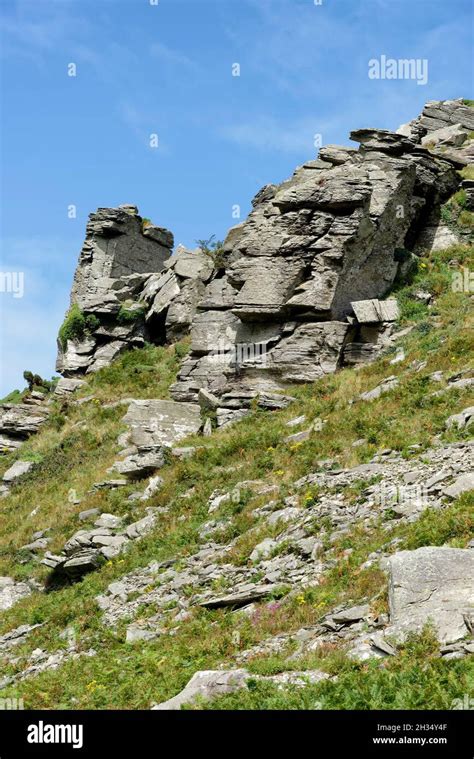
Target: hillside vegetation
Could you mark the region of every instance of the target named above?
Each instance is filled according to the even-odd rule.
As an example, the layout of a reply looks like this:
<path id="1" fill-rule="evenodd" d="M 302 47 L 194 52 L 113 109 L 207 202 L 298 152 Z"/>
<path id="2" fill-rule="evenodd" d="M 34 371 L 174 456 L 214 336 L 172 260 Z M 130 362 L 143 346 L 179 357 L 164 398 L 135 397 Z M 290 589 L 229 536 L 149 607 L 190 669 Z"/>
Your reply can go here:
<path id="1" fill-rule="evenodd" d="M 377 565 L 362 567 L 373 552 L 442 544 L 464 548 L 472 537 L 474 522 L 474 493 L 467 493 L 442 510 L 426 510 L 418 521 L 387 524 L 386 515 L 370 527 L 356 527 L 326 546 L 336 561 L 318 585 L 297 590 L 282 586 L 275 598 L 261 604 L 253 616 L 226 609 L 209 610 L 197 606 L 179 626 L 171 620 L 167 632 L 156 639 L 131 644 L 124 642 L 128 619 L 122 619 L 115 628 L 104 626 L 96 599 L 112 582 L 152 561 L 182 560 L 200 550 L 202 525 L 208 520 L 209 499 L 215 489 L 231 490 L 240 481 L 262 480 L 278 488 L 271 497 L 279 502 L 295 494 L 300 505 L 310 509 L 322 494 L 316 485 L 297 491 L 293 483 L 331 459 L 330 468 L 352 467 L 369 461 L 384 448 L 400 452 L 407 461 L 418 458 L 437 440 L 446 443 L 467 439 L 468 432 L 445 428 L 445 419 L 473 403 L 468 388 L 434 395 L 454 374 L 474 368 L 473 294 L 451 291 L 452 273 L 461 266 L 474 268 L 472 248 L 459 246 L 421 258 L 411 282 L 394 290 L 401 308 L 400 328 L 413 327 L 398 343 L 406 357 L 393 365 L 395 347 L 371 365 L 341 371 L 312 384 L 289 389 L 295 400 L 285 411 L 257 411 L 228 429 L 189 439 L 183 444 L 199 446 L 193 458 L 169 461 L 160 473 L 165 485 L 145 503 L 127 499 L 137 488 L 137 483 L 115 490 L 90 491 L 94 483 L 101 481 L 116 458 L 126 405 L 116 404 L 120 398 L 165 398 L 187 347 L 186 340 L 167 348 L 148 346 L 128 353 L 91 377 L 71 401 L 55 400 L 48 423 L 22 447 L 21 457 L 37 464 L 13 490 L 0 511 L 0 574 L 21 580 L 29 577 L 44 582 L 49 570 L 23 548 L 35 531 L 48 530 L 49 550 L 54 554 L 79 527 L 78 512 L 92 508 L 122 516 L 127 524 L 140 518 L 149 506 L 167 507 L 156 528 L 126 552 L 76 583 L 46 592 L 35 592 L 1 615 L 0 636 L 23 624 L 38 624 L 5 667 L 1 676 L 13 675 L 30 665 L 35 648 L 54 654 L 68 649 L 68 636 L 74 635 L 76 653 L 95 651 L 95 655 L 71 657 L 58 667 L 5 686 L 0 695 L 23 697 L 26 708 L 126 709 L 147 708 L 176 694 L 197 670 L 236 666 L 236 655 L 275 635 L 314 624 L 337 605 L 370 599 L 379 615 L 387 610 L 386 580 Z M 346 658 L 344 645 L 324 645 L 312 654 L 288 660 L 291 648 L 283 653 L 256 655 L 245 665 L 256 675 L 317 669 L 338 677 L 305 687 L 283 687 L 256 679 L 238 692 L 193 708 L 251 709 L 448 708 L 453 699 L 473 691 L 474 677 L 473 659 L 441 660 L 436 639 L 428 626 L 422 634 L 409 638 L 396 657 L 359 663 Z M 276 537 L 283 527 L 270 527 L 253 513 L 270 499 L 244 488 L 218 510 L 226 527 L 212 539 L 232 546 L 227 560 L 245 568 L 252 551 L 265 537 Z M 304 414 L 308 422 L 321 419 L 323 427 L 304 442 L 286 444 L 287 421 Z M 370 403 L 350 402 L 391 375 L 399 377 L 399 386 Z M 351 503 L 361 500 L 367 481 L 344 490 Z M 429 307 L 415 296 L 419 290 L 433 294 L 435 303 Z M 11 453 L 0 461 L 0 475 L 20 456 Z M 429 376 L 443 371 L 442 383 L 434 383 Z M 317 535 L 323 526 L 315 518 L 312 535 Z M 144 605 L 141 618 L 149 617 L 153 610 Z"/>

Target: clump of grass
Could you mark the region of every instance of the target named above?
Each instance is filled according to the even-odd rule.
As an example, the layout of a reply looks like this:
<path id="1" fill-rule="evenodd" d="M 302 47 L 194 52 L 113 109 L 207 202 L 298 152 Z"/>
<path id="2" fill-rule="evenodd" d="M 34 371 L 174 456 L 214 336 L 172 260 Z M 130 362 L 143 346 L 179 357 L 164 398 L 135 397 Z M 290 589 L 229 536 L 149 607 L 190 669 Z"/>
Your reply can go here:
<path id="1" fill-rule="evenodd" d="M 124 325 L 140 321 L 144 318 L 145 312 L 146 310 L 144 306 L 137 305 L 133 306 L 134 305 L 127 306 L 127 304 L 123 304 L 120 309 L 117 315 L 117 322 L 122 325 Z"/>

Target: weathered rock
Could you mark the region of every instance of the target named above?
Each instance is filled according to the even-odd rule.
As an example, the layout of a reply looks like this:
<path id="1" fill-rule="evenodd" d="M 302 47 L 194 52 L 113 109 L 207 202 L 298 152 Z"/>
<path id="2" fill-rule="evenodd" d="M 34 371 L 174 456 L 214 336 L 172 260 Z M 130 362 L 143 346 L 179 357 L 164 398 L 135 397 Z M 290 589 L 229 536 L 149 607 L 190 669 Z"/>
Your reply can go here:
<path id="1" fill-rule="evenodd" d="M 13 578 L 7 577 L 0 577 L 0 611 L 4 611 L 10 608 L 18 602 L 32 593 L 33 589 L 30 583 L 24 582 L 15 582 Z"/>
<path id="2" fill-rule="evenodd" d="M 3 482 L 9 485 L 14 483 L 23 477 L 34 468 L 34 462 L 30 461 L 25 461 L 19 460 L 14 463 L 3 475 Z"/>
<path id="3" fill-rule="evenodd" d="M 260 543 L 256 546 L 252 552 L 249 557 L 251 561 L 260 561 L 265 559 L 269 557 L 278 544 L 276 541 L 270 538 L 266 538 Z"/>
<path id="4" fill-rule="evenodd" d="M 120 352 L 136 345 L 142 345 L 146 334 L 140 296 L 151 274 L 161 272 L 170 256 L 174 236 L 168 231 L 150 224 L 144 224 L 135 206 L 122 206 L 118 208 L 102 208 L 90 215 L 86 231 L 86 237 L 80 256 L 71 294 L 71 306 L 75 306 L 83 313 L 87 321 L 82 336 L 68 340 L 66 345 L 58 344 L 57 370 L 66 376 L 95 371 L 110 364 Z M 120 319 L 120 309 L 124 309 L 128 317 L 124 320 Z"/>
<path id="5" fill-rule="evenodd" d="M 390 577 L 389 586 L 390 626 L 385 635 L 403 636 L 412 631 L 418 631 L 427 623 L 431 621 L 441 642 L 446 643 L 458 640 L 467 635 L 468 631 L 464 617 L 473 610 L 474 598 L 474 554 L 471 550 L 443 547 L 425 547 L 410 551 L 401 551 L 388 558 Z"/>
<path id="6" fill-rule="evenodd" d="M 468 428 L 474 421 L 474 405 L 465 409 L 458 414 L 453 415 L 449 417 L 446 421 L 446 429 L 458 428 L 456 429 L 461 430 Z"/>
<path id="7" fill-rule="evenodd" d="M 310 684 L 318 683 L 329 678 L 328 674 L 318 670 L 282 672 L 272 676 L 253 675 L 244 669 L 204 671 L 196 672 L 181 692 L 174 697 L 158 705 L 153 706 L 152 710 L 179 710 L 184 705 L 195 703 L 200 700 L 210 700 L 222 695 L 234 692 L 245 686 L 249 680 L 257 680 L 275 684 L 281 689 L 289 686 L 303 687 Z"/>
<path id="8" fill-rule="evenodd" d="M 464 493 L 469 491 L 474 490 L 474 472 L 469 472 L 460 476 L 448 487 L 442 492 L 446 495 L 453 499 L 458 497 Z"/>
<path id="9" fill-rule="evenodd" d="M 27 438 L 36 433 L 48 418 L 49 410 L 44 404 L 39 404 L 31 405 L 24 403 L 17 404 L 0 404 L 0 452 L 13 452 L 19 448 Z"/>
<path id="10" fill-rule="evenodd" d="M 190 435 L 198 432 L 201 426 L 200 405 L 187 403 L 179 403 L 163 400 L 137 400 L 132 402 L 124 418 L 124 422 L 129 426 L 131 431 L 130 435 L 131 443 L 140 448 L 147 448 L 157 446 L 165 446 L 169 447 L 174 443 Z"/>
<path id="11" fill-rule="evenodd" d="M 232 607 L 237 608 L 272 595 L 280 587 L 275 584 L 270 584 L 266 585 L 250 585 L 248 589 L 244 590 L 224 596 L 207 598 L 200 601 L 199 605 L 205 608 L 212 609 L 226 607 Z"/>
<path id="12" fill-rule="evenodd" d="M 382 301 L 373 298 L 373 300 L 361 301 L 351 303 L 354 312 L 359 323 L 364 324 L 368 323 L 387 322 L 396 321 L 399 317 L 399 311 L 397 301 L 393 299 Z"/>
<path id="13" fill-rule="evenodd" d="M 377 386 L 373 390 L 362 393 L 359 397 L 360 400 L 366 401 L 370 401 L 378 399 L 381 395 L 386 393 L 398 386 L 400 380 L 395 376 L 390 376 Z"/>
<path id="14" fill-rule="evenodd" d="M 125 459 L 115 462 L 110 471 L 116 471 L 131 479 L 137 479 L 152 475 L 154 471 L 162 467 L 165 462 L 165 449 L 170 448 L 172 444 L 189 435 L 197 433 L 201 426 L 200 406 L 196 404 L 184 403 L 162 400 L 133 400 L 123 420 L 130 427 L 127 436 L 127 442 L 131 444 L 131 452 Z"/>
<path id="15" fill-rule="evenodd" d="M 249 673 L 245 670 L 240 670 L 225 671 L 221 670 L 213 671 L 212 670 L 196 672 L 183 690 L 176 696 L 158 705 L 151 707 L 155 710 L 176 710 L 180 709 L 182 705 L 195 703 L 199 698 L 210 699 L 233 692 L 239 688 L 244 687 L 249 677 Z"/>
<path id="16" fill-rule="evenodd" d="M 84 380 L 71 378 L 61 377 L 56 385 L 54 393 L 58 396 L 65 397 L 69 396 L 86 383 Z"/>

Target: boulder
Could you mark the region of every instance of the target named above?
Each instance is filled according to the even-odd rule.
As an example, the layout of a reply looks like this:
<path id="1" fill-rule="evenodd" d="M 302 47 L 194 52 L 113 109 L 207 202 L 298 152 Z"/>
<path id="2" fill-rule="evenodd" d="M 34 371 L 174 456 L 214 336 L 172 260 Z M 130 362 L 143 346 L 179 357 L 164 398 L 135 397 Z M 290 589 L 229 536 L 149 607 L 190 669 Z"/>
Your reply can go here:
<path id="1" fill-rule="evenodd" d="M 388 558 L 389 581 L 390 627 L 384 631 L 386 636 L 404 637 L 408 632 L 419 632 L 428 621 L 433 624 L 439 639 L 443 644 L 461 639 L 469 633 L 465 618 L 471 613 L 474 603 L 474 554 L 473 550 L 430 546 L 410 551 L 401 551 Z"/>
<path id="2" fill-rule="evenodd" d="M 474 421 L 474 405 L 465 409 L 458 414 L 455 414 L 449 417 L 446 421 L 446 428 L 449 429 L 456 428 L 459 430 L 467 429 Z"/>
<path id="3" fill-rule="evenodd" d="M 19 460 L 14 463 L 5 473 L 3 476 L 3 482 L 9 485 L 14 483 L 26 475 L 34 466 L 34 462 L 30 461 L 23 461 Z"/>
<path id="4" fill-rule="evenodd" d="M 182 705 L 195 703 L 199 698 L 210 699 L 233 692 L 239 688 L 244 687 L 249 677 L 249 673 L 245 670 L 241 669 L 227 671 L 223 670 L 212 671 L 212 670 L 196 672 L 186 686 L 179 694 L 160 704 L 152 707 L 155 710 L 180 710 Z"/>
<path id="5" fill-rule="evenodd" d="M 33 589 L 31 585 L 26 582 L 15 582 L 13 578 L 7 577 L 0 577 L 0 611 L 5 611 L 10 608 L 18 602 L 32 593 Z"/>
<path id="6" fill-rule="evenodd" d="M 454 499 L 469 491 L 474 490 L 474 472 L 470 472 L 461 475 L 448 487 L 443 491 L 444 495 Z"/>

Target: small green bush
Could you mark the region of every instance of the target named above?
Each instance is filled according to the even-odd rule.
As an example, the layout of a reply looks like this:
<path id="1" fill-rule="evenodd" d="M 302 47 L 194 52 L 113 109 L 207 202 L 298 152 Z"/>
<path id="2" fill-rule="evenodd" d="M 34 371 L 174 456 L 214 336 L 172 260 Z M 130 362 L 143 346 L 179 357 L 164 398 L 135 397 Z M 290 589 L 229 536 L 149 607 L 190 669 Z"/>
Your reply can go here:
<path id="1" fill-rule="evenodd" d="M 73 304 L 69 310 L 64 321 L 59 330 L 59 340 L 64 351 L 66 349 L 68 340 L 82 340 L 86 335 L 91 333 L 97 329 L 100 325 L 100 320 L 93 314 L 85 315 L 81 310 L 77 304 Z"/>
<path id="2" fill-rule="evenodd" d="M 132 323 L 137 321 L 143 318 L 145 313 L 145 307 L 133 308 L 127 308 L 126 306 L 122 305 L 117 315 L 117 322 L 122 325 Z"/>

